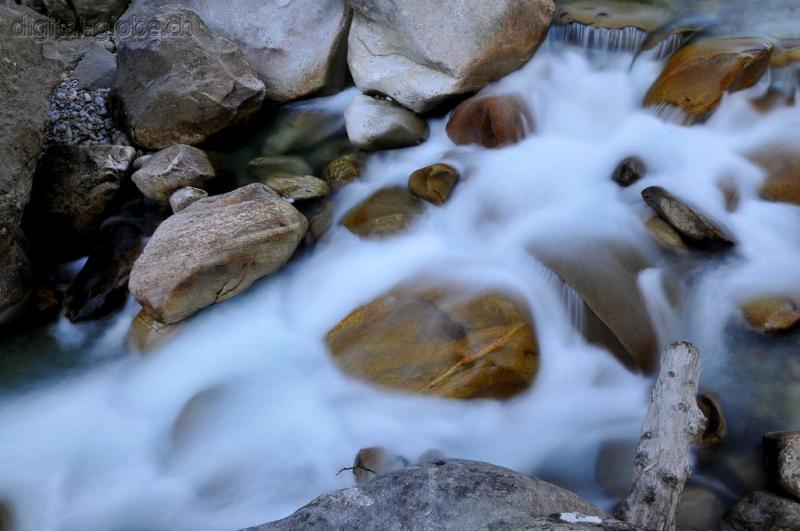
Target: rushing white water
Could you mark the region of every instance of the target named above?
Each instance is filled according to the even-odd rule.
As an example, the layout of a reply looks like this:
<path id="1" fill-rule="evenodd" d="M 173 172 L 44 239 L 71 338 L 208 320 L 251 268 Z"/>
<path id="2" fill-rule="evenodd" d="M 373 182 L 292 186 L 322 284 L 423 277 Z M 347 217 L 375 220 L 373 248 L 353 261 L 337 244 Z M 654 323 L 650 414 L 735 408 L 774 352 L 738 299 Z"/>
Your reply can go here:
<path id="1" fill-rule="evenodd" d="M 704 126 L 685 127 L 664 121 L 639 105 L 647 88 L 659 71 L 659 64 L 640 60 L 629 73 L 630 55 L 620 57 L 618 67 L 598 69 L 577 52 L 542 50 L 528 66 L 486 90 L 522 93 L 536 113 L 537 133 L 515 146 L 497 150 L 453 146 L 444 133 L 444 120 L 431 122 L 431 138 L 419 147 L 372 156 L 365 177 L 336 195 L 337 216 L 382 186 L 404 184 L 411 171 L 443 159 L 469 174 L 444 208 L 430 208 L 408 233 L 383 241 L 362 241 L 338 226 L 315 250 L 245 294 L 198 317 L 168 346 L 146 358 L 132 355 L 38 390 L 3 398 L 0 410 L 0 497 L 11 505 L 21 530 L 231 530 L 285 516 L 324 491 L 352 484 L 349 474 L 337 475 L 363 446 L 384 446 L 412 458 L 433 447 L 449 456 L 479 459 L 556 479 L 601 503 L 606 501 L 594 483 L 595 456 L 603 441 L 637 439 L 651 381 L 627 371 L 606 351 L 587 344 L 574 329 L 581 316 L 558 281 L 528 253 L 532 243 L 568 245 L 591 240 L 624 242 L 640 248 L 661 266 L 643 272 L 639 280 L 662 341 L 687 338 L 697 341 L 711 371 L 726 363 L 720 344 L 723 329 L 742 297 L 767 290 L 799 295 L 796 268 L 800 254 L 800 215 L 795 207 L 766 203 L 756 196 L 763 174 L 741 155 L 752 148 L 799 134 L 800 110 L 792 107 L 761 116 L 746 103 L 753 91 L 728 96 L 715 116 Z M 347 378 L 333 364 L 322 341 L 325 333 L 351 310 L 418 272 L 439 272 L 479 285 L 508 286 L 530 302 L 541 347 L 541 370 L 532 389 L 509 401 L 451 401 L 393 393 Z M 649 214 L 639 192 L 650 185 L 664 185 L 728 227 L 740 242 L 731 257 L 699 259 L 694 286 L 677 312 L 661 286 L 672 269 L 650 240 L 642 224 Z M 648 163 L 648 178 L 624 190 L 608 178 L 618 161 L 630 154 L 638 154 Z M 728 213 L 719 184 L 732 182 L 740 192 L 740 208 Z M 353 92 L 317 104 L 339 113 Z"/>

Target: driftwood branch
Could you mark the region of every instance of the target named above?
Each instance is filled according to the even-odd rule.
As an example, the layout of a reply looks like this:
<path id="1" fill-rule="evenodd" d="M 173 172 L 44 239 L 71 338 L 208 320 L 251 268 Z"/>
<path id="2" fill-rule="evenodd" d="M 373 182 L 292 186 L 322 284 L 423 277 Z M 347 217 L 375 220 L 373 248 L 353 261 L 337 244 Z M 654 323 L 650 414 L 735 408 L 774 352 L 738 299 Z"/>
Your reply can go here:
<path id="1" fill-rule="evenodd" d="M 675 527 L 674 519 L 678 503 L 686 481 L 691 474 L 690 463 L 692 445 L 697 441 L 705 426 L 705 418 L 698 407 L 696 399 L 701 370 L 699 351 L 687 341 L 669 345 L 662 354 L 659 377 L 652 392 L 648 413 L 642 428 L 640 443 L 636 454 L 632 490 L 617 511 L 617 518 L 639 527 L 661 531 L 673 531 Z"/>

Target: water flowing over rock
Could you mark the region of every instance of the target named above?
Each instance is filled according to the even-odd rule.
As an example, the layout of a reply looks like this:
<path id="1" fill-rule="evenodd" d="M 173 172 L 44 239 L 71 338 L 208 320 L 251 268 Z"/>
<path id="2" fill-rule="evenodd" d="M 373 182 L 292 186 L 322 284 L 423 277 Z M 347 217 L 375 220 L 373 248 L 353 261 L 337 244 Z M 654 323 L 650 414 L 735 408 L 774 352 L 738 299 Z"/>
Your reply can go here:
<path id="1" fill-rule="evenodd" d="M 455 96 L 474 92 L 524 65 L 533 55 L 545 35 L 555 11 L 553 0 L 505 0 L 488 3 L 480 0 L 464 0 L 457 2 L 429 2 L 417 0 L 349 0 L 355 14 L 349 38 L 348 62 L 355 84 L 365 93 L 378 93 L 386 95 L 413 111 L 424 112 Z"/>
<path id="2" fill-rule="evenodd" d="M 135 32 L 124 33 L 118 39 L 118 53 L 119 67 L 114 84 L 114 91 L 121 104 L 133 138 L 139 144 L 151 149 L 162 149 L 175 144 L 197 144 L 224 129 L 242 121 L 259 109 L 264 97 L 264 85 L 255 75 L 233 42 L 213 34 L 193 11 L 174 6 L 167 6 L 152 13 L 146 20 L 148 27 L 155 28 L 143 35 Z M 135 15 L 126 15 L 126 20 L 131 24 Z"/>
<path id="3" fill-rule="evenodd" d="M 449 138 L 456 144 L 460 145 L 477 144 L 489 148 L 499 148 L 518 143 L 534 130 L 534 120 L 527 103 L 521 97 L 507 95 L 502 96 L 474 97 L 461 103 L 453 112 L 447 124 L 446 129 Z"/>
<path id="4" fill-rule="evenodd" d="M 394 529 L 526 529 L 525 525 L 554 513 L 579 513 L 606 519 L 607 515 L 576 495 L 552 484 L 500 467 L 480 462 L 447 459 L 390 472 L 357 486 L 323 495 L 285 519 L 252 529 L 250 531 L 266 531 L 272 529 L 351 529 L 383 531 Z M 554 529 L 571 529 L 558 527 L 557 521 L 552 523 Z"/>
<path id="5" fill-rule="evenodd" d="M 253 184 L 226 194 L 199 200 L 161 224 L 134 265 L 130 280 L 130 292 L 151 316 L 165 324 L 175 323 L 207 306 L 227 300 L 246 290 L 258 279 L 281 269 L 291 258 L 307 230 L 308 222 L 297 210 L 263 184 Z"/>
<path id="6" fill-rule="evenodd" d="M 422 212 L 423 205 L 419 199 L 402 187 L 393 187 L 379 190 L 359 204 L 354 207 L 343 217 L 342 222 L 352 233 L 364 238 L 378 238 L 390 236 L 404 231 L 408 228 L 414 218 Z"/>
<path id="7" fill-rule="evenodd" d="M 414 195 L 435 205 L 442 205 L 448 200 L 453 190 L 460 179 L 460 175 L 458 171 L 450 165 L 439 163 L 418 170 L 411 174 L 408 185 L 410 191 Z"/>
<path id="8" fill-rule="evenodd" d="M 20 227 L 24 211 L 29 202 L 35 169 L 44 141 L 44 133 L 47 122 L 51 93 L 60 80 L 61 67 L 57 62 L 44 57 L 41 44 L 30 38 L 23 38 L 16 34 L 12 26 L 18 18 L 16 12 L 0 5 L 0 123 L 0 241 L 0 310 L 0 324 L 9 319 L 24 302 L 29 292 L 27 284 L 29 263 L 22 244 Z"/>
<path id="9" fill-rule="evenodd" d="M 767 71 L 773 46 L 768 40 L 753 38 L 721 38 L 696 41 L 682 48 L 670 58 L 661 74 L 647 93 L 644 102 L 646 106 L 669 105 L 679 108 L 688 115 L 691 121 L 702 120 L 715 110 L 725 92 L 735 92 L 755 85 Z"/>
<path id="10" fill-rule="evenodd" d="M 800 503 L 768 492 L 760 491 L 749 495 L 735 505 L 724 517 L 721 528 L 722 531 L 762 531 L 766 530 L 783 531 L 797 530 L 797 524 L 800 520 Z"/>
<path id="11" fill-rule="evenodd" d="M 26 222 L 37 247 L 50 256 L 57 255 L 65 259 L 83 256 L 91 250 L 91 237 L 109 213 L 110 208 L 117 197 L 135 156 L 135 150 L 127 146 L 54 146 L 47 151 L 40 162 L 35 179 L 32 201 Z"/>
<path id="12" fill-rule="evenodd" d="M 662 187 L 651 187 L 642 191 L 642 197 L 649 206 L 686 239 L 696 244 L 709 243 L 718 243 L 730 245 L 735 243 L 734 237 L 724 228 L 680 199 L 671 194 Z"/>
<path id="13" fill-rule="evenodd" d="M 133 181 L 144 196 L 154 200 L 163 205 L 169 204 L 171 195 L 180 188 L 187 187 L 203 188 L 205 184 L 216 176 L 216 172 L 210 159 L 204 151 L 187 145 L 175 145 L 150 156 L 132 176 Z"/>
<path id="14" fill-rule="evenodd" d="M 646 167 L 643 161 L 639 157 L 633 156 L 631 157 L 627 157 L 622 161 L 620 163 L 612 174 L 612 180 L 623 187 L 628 187 L 640 180 L 646 174 Z"/>
<path id="15" fill-rule="evenodd" d="M 800 501 L 800 432 L 794 431 L 792 432 L 774 432 L 765 434 L 763 441 L 763 447 L 765 467 L 772 482 L 778 487 L 779 491 L 787 493 L 796 499 Z"/>
<path id="16" fill-rule="evenodd" d="M 761 188 L 760 194 L 764 199 L 792 204 L 800 206 L 800 147 L 793 148 L 786 146 L 773 146 L 754 154 L 750 158 L 757 164 L 764 169 L 767 178 Z"/>
<path id="17" fill-rule="evenodd" d="M 361 95 L 355 98 L 345 113 L 345 123 L 349 139 L 353 146 L 367 150 L 394 149 L 413 146 L 422 142 L 428 138 L 428 127 L 426 122 L 407 109 L 389 101 L 376 99 L 368 96 Z"/>
<path id="18" fill-rule="evenodd" d="M 398 288 L 353 312 L 328 333 L 327 341 L 336 363 L 348 374 L 382 386 L 410 392 L 438 395 L 451 398 L 507 398 L 525 390 L 531 385 L 538 369 L 538 346 L 530 314 L 524 303 L 501 292 L 472 292 L 468 287 L 452 284 L 427 286 L 410 284 Z"/>
<path id="19" fill-rule="evenodd" d="M 800 325 L 800 310 L 795 302 L 790 298 L 776 296 L 774 297 L 762 297 L 750 300 L 742 306 L 742 311 L 746 319 L 752 328 L 761 333 L 768 335 L 788 332 Z"/>
<path id="20" fill-rule="evenodd" d="M 327 90 L 335 90 L 343 86 L 347 76 L 346 53 L 346 38 L 352 13 L 344 0 L 134 0 L 134 9 L 151 10 L 158 5 L 177 4 L 195 11 L 214 32 L 236 43 L 246 59 L 265 86 L 267 99 L 279 102 L 289 101 Z"/>
<path id="21" fill-rule="evenodd" d="M 637 248 L 626 244 L 603 240 L 589 241 L 579 239 L 572 241 L 567 239 L 557 242 L 532 244 L 530 249 L 534 256 L 579 294 L 586 304 L 590 317 L 595 317 L 601 322 L 597 323 L 590 319 L 584 331 L 590 342 L 601 344 L 607 348 L 629 367 L 649 372 L 655 367 L 658 354 L 655 331 L 651 322 L 643 296 L 637 284 L 638 274 L 648 266 L 648 260 Z M 598 329 L 598 325 L 604 325 L 608 330 Z"/>

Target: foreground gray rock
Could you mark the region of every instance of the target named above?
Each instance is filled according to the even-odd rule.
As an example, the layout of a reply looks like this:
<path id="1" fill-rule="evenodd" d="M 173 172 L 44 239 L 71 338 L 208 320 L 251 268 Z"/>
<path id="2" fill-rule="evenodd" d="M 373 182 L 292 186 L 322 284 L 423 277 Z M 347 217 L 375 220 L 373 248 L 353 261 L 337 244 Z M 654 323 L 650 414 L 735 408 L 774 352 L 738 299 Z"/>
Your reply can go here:
<path id="1" fill-rule="evenodd" d="M 133 8 L 149 10 L 168 4 L 178 4 L 195 11 L 214 32 L 236 43 L 257 75 L 265 85 L 267 99 L 282 102 L 299 98 L 328 89 L 336 89 L 344 84 L 347 74 L 345 51 L 347 30 L 350 22 L 350 11 L 344 0 L 227 0 L 134 0 Z"/>
<path id="2" fill-rule="evenodd" d="M 135 156 L 134 147 L 96 145 L 92 146 L 55 146 L 48 149 L 40 162 L 37 172 L 29 218 L 29 232 L 35 235 L 36 246 L 49 256 L 56 255 L 65 259 L 83 256 L 91 249 L 91 237 L 109 213 L 109 209 L 120 190 Z"/>
<path id="3" fill-rule="evenodd" d="M 721 527 L 722 531 L 794 531 L 798 529 L 798 522 L 800 522 L 800 503 L 768 492 L 759 491 L 749 495 L 737 503 L 724 517 Z"/>
<path id="4" fill-rule="evenodd" d="M 641 194 L 647 204 L 687 240 L 696 244 L 710 243 L 735 244 L 735 238 L 723 227 L 663 188 L 654 186 L 644 189 Z"/>
<path id="5" fill-rule="evenodd" d="M 354 15 L 349 38 L 348 61 L 354 81 L 363 93 L 383 93 L 416 112 L 423 112 L 454 96 L 474 92 L 524 65 L 532 56 L 545 35 L 555 11 L 553 0 L 506 0 L 487 2 L 480 0 L 465 0 L 458 2 L 433 2 L 422 0 L 350 0 Z"/>
<path id="6" fill-rule="evenodd" d="M 383 531 L 393 529 L 443 530 L 448 529 L 516 529 L 551 514 L 566 512 L 576 512 L 605 519 L 606 515 L 596 507 L 570 492 L 548 483 L 501 467 L 479 462 L 449 459 L 444 459 L 384 474 L 357 486 L 323 495 L 285 519 L 252 529 L 250 531 L 264 531 L 272 529 L 351 529 Z"/>
<path id="7" fill-rule="evenodd" d="M 122 34 L 118 39 L 118 71 L 114 83 L 114 91 L 120 101 L 134 140 L 147 148 L 162 149 L 175 144 L 195 144 L 228 127 L 242 121 L 259 109 L 264 97 L 264 85 L 256 76 L 234 43 L 213 33 L 195 13 L 187 9 L 174 6 L 166 6 L 151 13 L 143 22 L 153 29 L 144 35 L 133 32 Z M 135 12 L 125 18 L 128 23 L 139 20 Z"/>
<path id="8" fill-rule="evenodd" d="M 407 109 L 388 101 L 376 99 L 368 96 L 360 95 L 354 99 L 345 112 L 345 124 L 348 136 L 352 145 L 359 148 L 368 150 L 393 149 L 414 146 L 426 140 L 428 136 L 428 127 L 426 122 Z"/>
<path id="9" fill-rule="evenodd" d="M 130 279 L 130 292 L 149 315 L 163 323 L 170 324 L 178 322 L 206 306 L 227 300 L 244 291 L 258 279 L 281 269 L 293 255 L 306 232 L 309 223 L 301 213 L 263 184 L 252 184 L 229 193 L 196 201 L 161 224 L 134 265 Z"/>
<path id="10" fill-rule="evenodd" d="M 180 188 L 189 187 L 202 188 L 205 184 L 216 176 L 214 166 L 206 153 L 199 149 L 185 145 L 176 145 L 158 152 L 147 158 L 140 168 L 132 175 L 132 179 L 143 195 L 164 205 L 169 204 L 171 195 Z"/>
<path id="11" fill-rule="evenodd" d="M 767 472 L 771 480 L 781 491 L 789 494 L 795 498 L 800 500 L 800 431 L 792 432 L 774 432 L 765 434 L 763 441 L 764 461 Z"/>
<path id="12" fill-rule="evenodd" d="M 60 79 L 61 68 L 58 62 L 44 58 L 41 44 L 31 39 L 18 37 L 12 28 L 20 13 L 0 5 L 0 112 L 0 210 L 0 324 L 12 317 L 26 300 L 29 292 L 28 279 L 28 261 L 22 244 L 20 227 L 24 211 L 29 201 L 36 164 L 42 148 L 50 103 L 50 96 Z"/>

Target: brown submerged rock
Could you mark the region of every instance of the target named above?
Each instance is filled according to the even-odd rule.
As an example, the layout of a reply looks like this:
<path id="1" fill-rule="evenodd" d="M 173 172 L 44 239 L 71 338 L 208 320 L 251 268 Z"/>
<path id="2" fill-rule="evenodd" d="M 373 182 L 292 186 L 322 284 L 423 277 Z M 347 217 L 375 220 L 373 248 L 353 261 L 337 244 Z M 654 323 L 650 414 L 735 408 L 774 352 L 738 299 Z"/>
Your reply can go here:
<path id="1" fill-rule="evenodd" d="M 671 194 L 662 187 L 650 187 L 642 191 L 642 197 L 649 206 L 686 239 L 697 244 L 716 242 L 729 245 L 736 243 L 734 237 L 725 229 L 680 199 Z"/>
<path id="2" fill-rule="evenodd" d="M 514 95 L 499 96 L 473 97 L 461 103 L 453 112 L 447 124 L 446 129 L 448 136 L 454 143 L 459 145 L 478 144 L 488 148 L 499 148 L 517 143 L 534 130 L 534 120 L 527 103 L 521 97 Z"/>
<path id="3" fill-rule="evenodd" d="M 725 92 L 732 92 L 748 88 L 756 84 L 767 71 L 773 46 L 768 40 L 756 38 L 713 38 L 693 42 L 682 48 L 669 59 L 663 71 L 648 92 L 644 101 L 645 107 L 667 104 L 681 109 L 694 121 L 702 120 L 715 110 Z"/>
<path id="4" fill-rule="evenodd" d="M 156 320 L 144 311 L 140 311 L 134 318 L 131 324 L 128 335 L 128 343 L 131 350 L 142 354 L 146 354 L 153 351 L 158 347 L 164 344 L 178 332 L 182 325 L 166 325 Z"/>
<path id="5" fill-rule="evenodd" d="M 783 202 L 800 206 L 800 148 L 793 149 L 786 147 L 771 147 L 751 156 L 751 160 L 764 169 L 767 177 L 760 191 L 761 197 L 771 201 Z"/>
<path id="6" fill-rule="evenodd" d="M 330 187 L 326 182 L 316 177 L 308 175 L 273 174 L 262 181 L 273 190 L 286 199 L 293 201 L 298 201 L 324 197 L 330 194 Z"/>
<path id="7" fill-rule="evenodd" d="M 414 218 L 422 212 L 423 207 L 420 200 L 402 187 L 393 187 L 379 190 L 349 211 L 344 217 L 342 222 L 352 233 L 365 238 L 378 238 L 392 235 L 406 230 Z"/>
<path id="8" fill-rule="evenodd" d="M 793 330 L 800 325 L 800 310 L 794 300 L 784 297 L 776 296 L 757 298 L 749 301 L 742 306 L 742 311 L 747 321 L 754 330 L 766 335 L 780 334 Z"/>
<path id="9" fill-rule="evenodd" d="M 256 280 L 280 270 L 291 258 L 306 232 L 309 224 L 303 215 L 263 184 L 253 184 L 225 194 L 199 200 L 161 224 L 134 265 L 130 279 L 130 291 L 146 312 L 156 319 L 167 324 L 175 323 L 207 306 L 230 299 L 249 288 Z"/>
<path id="10" fill-rule="evenodd" d="M 325 169 L 322 178 L 334 188 L 339 188 L 359 178 L 362 172 L 361 161 L 361 157 L 357 154 L 348 154 L 340 157 L 329 163 Z"/>
<path id="11" fill-rule="evenodd" d="M 681 252 L 688 250 L 688 248 L 678 232 L 668 223 L 660 217 L 655 216 L 647 220 L 646 226 L 657 243 L 666 249 Z"/>
<path id="12" fill-rule="evenodd" d="M 453 190 L 460 179 L 460 175 L 458 171 L 450 165 L 439 163 L 418 170 L 411 174 L 408 185 L 410 191 L 414 195 L 435 205 L 442 205 L 448 200 Z"/>
<path id="13" fill-rule="evenodd" d="M 328 333 L 327 342 L 335 361 L 344 372 L 360 379 L 383 386 L 404 391 L 461 399 L 480 398 L 507 398 L 525 390 L 531 385 L 538 370 L 538 345 L 530 314 L 524 303 L 515 298 L 499 292 L 476 293 L 464 286 L 448 284 L 434 287 L 402 286 L 353 312 Z"/>
<path id="14" fill-rule="evenodd" d="M 718 445 L 723 442 L 727 434 L 727 421 L 721 404 L 716 396 L 710 392 L 706 391 L 700 393 L 697 398 L 697 403 L 699 408 L 707 420 L 705 428 L 700 438 L 700 444 L 706 448 Z"/>
<path id="15" fill-rule="evenodd" d="M 646 174 L 646 167 L 643 160 L 635 156 L 628 157 L 621 161 L 612 174 L 612 180 L 623 187 L 628 187 L 640 180 Z"/>

